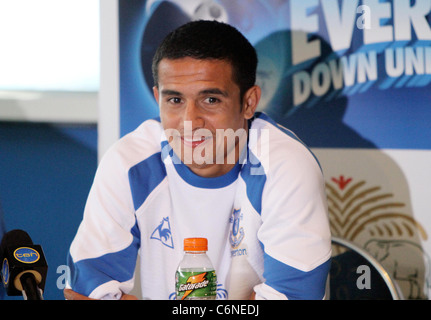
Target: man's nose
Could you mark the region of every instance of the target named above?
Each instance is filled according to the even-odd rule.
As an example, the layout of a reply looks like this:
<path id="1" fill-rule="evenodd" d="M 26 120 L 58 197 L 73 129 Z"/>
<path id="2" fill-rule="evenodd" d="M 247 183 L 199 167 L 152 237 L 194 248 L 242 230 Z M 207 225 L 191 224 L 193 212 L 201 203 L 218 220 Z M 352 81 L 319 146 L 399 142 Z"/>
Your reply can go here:
<path id="1" fill-rule="evenodd" d="M 203 116 L 202 111 L 199 107 L 196 102 L 192 101 L 189 101 L 186 106 L 185 108 L 184 115 L 184 121 L 191 121 L 192 123 L 192 127 L 195 128 L 202 127 L 204 123 L 204 119 Z"/>

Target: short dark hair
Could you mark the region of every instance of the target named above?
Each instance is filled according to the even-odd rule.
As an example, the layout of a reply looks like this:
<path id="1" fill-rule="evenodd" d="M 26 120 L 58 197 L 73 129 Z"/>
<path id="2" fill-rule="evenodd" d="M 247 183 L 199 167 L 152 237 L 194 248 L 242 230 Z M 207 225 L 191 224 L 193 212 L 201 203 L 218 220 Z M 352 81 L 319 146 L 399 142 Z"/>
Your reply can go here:
<path id="1" fill-rule="evenodd" d="M 233 81 L 240 87 L 241 101 L 246 91 L 254 85 L 256 80 L 257 56 L 255 49 L 250 43 L 237 29 L 230 25 L 216 21 L 200 20 L 188 23 L 171 32 L 164 39 L 158 48 L 153 58 L 152 69 L 154 85 L 158 87 L 158 65 L 162 59 L 177 59 L 188 57 L 201 60 L 208 59 L 225 60 L 231 63 L 233 72 Z"/>

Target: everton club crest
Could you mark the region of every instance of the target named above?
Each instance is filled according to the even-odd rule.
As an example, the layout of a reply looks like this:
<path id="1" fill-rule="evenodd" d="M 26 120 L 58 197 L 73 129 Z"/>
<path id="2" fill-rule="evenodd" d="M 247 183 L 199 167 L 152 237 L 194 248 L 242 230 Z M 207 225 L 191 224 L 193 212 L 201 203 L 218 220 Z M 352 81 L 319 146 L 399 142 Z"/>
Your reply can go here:
<path id="1" fill-rule="evenodd" d="M 240 222 L 242 219 L 241 209 L 234 209 L 232 217 L 231 216 L 232 227 L 229 238 L 230 242 L 232 248 L 237 248 L 241 243 L 244 237 L 244 229 L 240 226 Z"/>

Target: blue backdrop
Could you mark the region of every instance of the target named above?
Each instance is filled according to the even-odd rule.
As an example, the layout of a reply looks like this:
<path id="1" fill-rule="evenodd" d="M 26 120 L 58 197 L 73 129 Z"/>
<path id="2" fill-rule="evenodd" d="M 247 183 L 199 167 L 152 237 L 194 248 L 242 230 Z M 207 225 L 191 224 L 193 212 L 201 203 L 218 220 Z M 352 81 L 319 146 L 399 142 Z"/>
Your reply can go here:
<path id="1" fill-rule="evenodd" d="M 261 0 L 241 1 L 151 1 L 134 0 L 120 2 L 120 31 L 121 135 L 131 131 L 143 120 L 156 116 L 159 112 L 152 96 L 151 58 L 157 46 L 166 34 L 183 23 L 196 19 L 215 19 L 232 24 L 245 34 L 258 51 L 259 59 L 258 80 L 263 89 L 263 97 L 259 108 L 273 117 L 280 123 L 296 132 L 310 147 L 426 149 L 431 149 L 431 127 L 428 120 L 431 116 L 429 101 L 431 97 L 431 49 L 430 6 L 429 1 L 343 1 L 296 0 L 271 2 Z"/>
<path id="2" fill-rule="evenodd" d="M 64 273 L 59 267 L 66 264 L 66 259 L 69 247 L 81 220 L 85 203 L 95 172 L 97 164 L 97 126 L 82 126 L 0 122 L 0 200 L 3 210 L 3 222 L 6 230 L 21 229 L 28 232 L 34 243 L 42 245 L 48 265 L 48 272 L 44 295 L 45 300 L 64 299 L 61 280 L 58 287 L 57 282 Z M 22 300 L 22 297 L 11 297 L 5 296 L 6 299 L 15 299 Z M 0 212 L 0 227 L 2 221 Z"/>

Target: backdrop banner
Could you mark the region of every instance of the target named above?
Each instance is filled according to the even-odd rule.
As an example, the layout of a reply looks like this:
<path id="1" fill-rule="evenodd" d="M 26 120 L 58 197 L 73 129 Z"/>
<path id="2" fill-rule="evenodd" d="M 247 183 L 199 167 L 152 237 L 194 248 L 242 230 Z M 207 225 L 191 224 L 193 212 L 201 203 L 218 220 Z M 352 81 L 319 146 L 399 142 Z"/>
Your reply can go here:
<path id="1" fill-rule="evenodd" d="M 158 116 L 158 108 L 152 93 L 151 60 L 157 46 L 166 34 L 180 25 L 196 19 L 219 20 L 233 25 L 244 34 L 255 47 L 259 56 L 258 83 L 262 88 L 262 98 L 259 109 L 296 134 L 310 147 L 320 160 L 325 175 L 332 234 L 351 241 L 369 252 L 386 267 L 408 299 L 428 299 L 431 292 L 429 287 L 431 243 L 429 237 L 431 230 L 431 105 L 431 0 L 320 0 L 287 0 L 283 1 L 253 0 L 242 1 L 220 0 L 175 0 L 167 1 L 119 0 L 120 42 L 120 125 L 121 135 L 127 134 L 144 120 Z"/>

